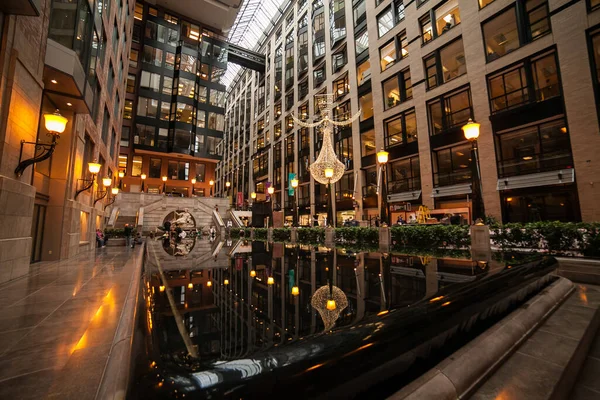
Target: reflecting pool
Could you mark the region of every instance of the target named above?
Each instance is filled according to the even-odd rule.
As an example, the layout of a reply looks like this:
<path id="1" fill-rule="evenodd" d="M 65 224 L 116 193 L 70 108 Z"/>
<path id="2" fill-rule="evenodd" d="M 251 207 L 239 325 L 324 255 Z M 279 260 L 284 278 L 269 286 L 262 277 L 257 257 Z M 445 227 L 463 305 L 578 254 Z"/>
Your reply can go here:
<path id="1" fill-rule="evenodd" d="M 554 278 L 549 273 L 557 266 L 554 258 L 536 255 L 494 254 L 484 260 L 473 260 L 467 251 L 432 257 L 417 250 L 394 253 L 354 252 L 347 249 L 250 241 L 226 242 L 194 241 L 177 250 L 171 243 L 159 240 L 147 242 L 143 284 L 144 307 L 136 335 L 135 378 L 130 397 L 139 399 L 190 398 L 385 398 L 433 366 L 550 283 Z"/>

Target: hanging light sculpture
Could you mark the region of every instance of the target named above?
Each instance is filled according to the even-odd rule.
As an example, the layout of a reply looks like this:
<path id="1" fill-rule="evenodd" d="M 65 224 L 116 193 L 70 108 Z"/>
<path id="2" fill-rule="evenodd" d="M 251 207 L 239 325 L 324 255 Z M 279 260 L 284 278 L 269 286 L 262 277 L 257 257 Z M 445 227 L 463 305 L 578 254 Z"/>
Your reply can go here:
<path id="1" fill-rule="evenodd" d="M 330 184 L 339 181 L 342 177 L 346 170 L 346 166 L 338 158 L 332 144 L 331 137 L 333 130 L 333 126 L 349 126 L 360 116 L 361 110 L 349 119 L 341 121 L 334 120 L 332 112 L 334 105 L 334 94 L 324 94 L 315 96 L 320 111 L 321 119 L 313 123 L 304 122 L 292 115 L 294 122 L 303 127 L 314 128 L 322 125 L 323 140 L 321 149 L 315 162 L 309 166 L 310 173 L 316 181 L 322 184 Z M 333 169 L 333 174 L 330 173 Z"/>
<path id="2" fill-rule="evenodd" d="M 333 328 L 342 311 L 348 306 L 348 302 L 347 297 L 343 291 L 336 286 L 325 285 L 315 291 L 311 299 L 311 304 L 319 313 L 324 323 L 325 331 L 327 331 Z"/>

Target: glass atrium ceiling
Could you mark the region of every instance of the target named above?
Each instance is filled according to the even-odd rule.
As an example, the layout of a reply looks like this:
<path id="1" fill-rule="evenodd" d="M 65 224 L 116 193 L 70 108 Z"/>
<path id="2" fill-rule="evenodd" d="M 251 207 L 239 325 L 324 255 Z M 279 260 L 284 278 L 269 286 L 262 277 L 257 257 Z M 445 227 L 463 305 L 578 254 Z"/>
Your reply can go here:
<path id="1" fill-rule="evenodd" d="M 271 30 L 280 18 L 283 12 L 291 0 L 245 0 L 242 5 L 235 22 L 232 27 L 229 33 L 228 41 L 247 49 L 257 51 Z M 221 82 L 228 88 L 235 78 L 241 67 L 231 62 Z"/>

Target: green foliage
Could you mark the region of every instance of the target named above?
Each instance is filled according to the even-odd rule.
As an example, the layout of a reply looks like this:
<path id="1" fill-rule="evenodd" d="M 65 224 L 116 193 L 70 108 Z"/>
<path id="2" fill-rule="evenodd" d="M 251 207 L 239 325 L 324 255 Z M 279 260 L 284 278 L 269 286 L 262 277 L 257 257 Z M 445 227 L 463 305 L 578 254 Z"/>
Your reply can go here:
<path id="1" fill-rule="evenodd" d="M 349 243 L 365 245 L 369 246 L 370 245 L 377 246 L 379 241 L 379 231 L 377 228 L 359 227 L 344 227 L 340 228 L 335 228 L 335 243 Z"/>
<path id="2" fill-rule="evenodd" d="M 324 243 L 325 239 L 325 232 L 324 228 L 310 227 L 312 228 L 297 228 L 297 234 L 298 242 L 303 243 Z"/>
<path id="3" fill-rule="evenodd" d="M 493 234 L 492 240 L 499 247 L 504 249 L 515 248 L 524 248 L 545 250 L 552 253 L 580 252 L 587 256 L 600 256 L 600 223 L 568 223 L 553 221 L 520 224 L 514 223 L 494 226 L 491 230 Z"/>
<path id="4" fill-rule="evenodd" d="M 104 232 L 105 237 L 110 238 L 121 238 L 125 237 L 124 231 L 125 230 L 121 228 L 119 229 L 114 229 L 106 228 L 105 227 Z M 132 235 L 137 235 L 137 230 L 133 228 Z"/>
<path id="5" fill-rule="evenodd" d="M 421 248 L 426 247 L 451 247 L 462 248 L 470 245 L 469 227 L 462 225 L 404 225 L 402 226 L 396 226 L 391 228 L 392 243 L 396 246 L 417 247 Z"/>
<path id="6" fill-rule="evenodd" d="M 254 239 L 259 240 L 266 240 L 267 238 L 268 228 L 254 228 Z"/>
<path id="7" fill-rule="evenodd" d="M 248 239 L 250 238 L 250 229 L 244 228 L 231 228 L 229 232 L 229 234 L 231 238 L 236 239 L 242 237 Z"/>
<path id="8" fill-rule="evenodd" d="M 287 242 L 291 241 L 291 229 L 287 228 L 274 228 L 273 231 L 273 235 L 272 240 L 275 242 Z"/>

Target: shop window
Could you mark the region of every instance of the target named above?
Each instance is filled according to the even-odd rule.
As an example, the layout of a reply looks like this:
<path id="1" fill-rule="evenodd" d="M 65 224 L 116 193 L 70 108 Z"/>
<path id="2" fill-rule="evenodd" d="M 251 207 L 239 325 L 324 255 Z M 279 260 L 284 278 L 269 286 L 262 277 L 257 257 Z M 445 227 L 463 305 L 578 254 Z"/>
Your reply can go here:
<path id="1" fill-rule="evenodd" d="M 427 103 L 429 118 L 430 135 L 442 134 L 453 128 L 461 128 L 469 119 L 474 117 L 471 100 L 470 89 L 471 88 L 467 87 L 450 93 L 445 94 Z"/>
<path id="2" fill-rule="evenodd" d="M 386 148 L 398 145 L 409 143 L 416 141 L 418 136 L 417 134 L 416 117 L 414 109 L 412 109 L 401 113 L 385 121 L 384 122 L 384 136 Z"/>
<path id="3" fill-rule="evenodd" d="M 466 74 L 466 66 L 462 38 L 458 39 L 435 51 L 424 58 L 424 62 L 427 82 L 427 88 L 431 89 L 458 77 Z"/>
<path id="4" fill-rule="evenodd" d="M 358 66 L 357 67 L 357 76 L 358 86 L 359 86 L 366 82 L 370 80 L 371 76 L 370 62 L 368 58 L 367 60 L 362 63 Z"/>
<path id="5" fill-rule="evenodd" d="M 550 32 L 550 21 L 547 1 L 543 0 L 517 0 L 514 6 L 484 22 L 482 26 L 486 52 L 486 57 L 488 62 L 492 61 L 507 54 L 524 45 Z M 522 13 L 517 13 L 517 9 L 522 10 Z M 518 35 L 520 29 L 524 34 Z"/>
<path id="6" fill-rule="evenodd" d="M 573 164 L 569 134 L 565 120 L 561 118 L 554 121 L 498 133 L 496 137 L 496 149 L 498 164 L 499 178 L 573 168 Z"/>

